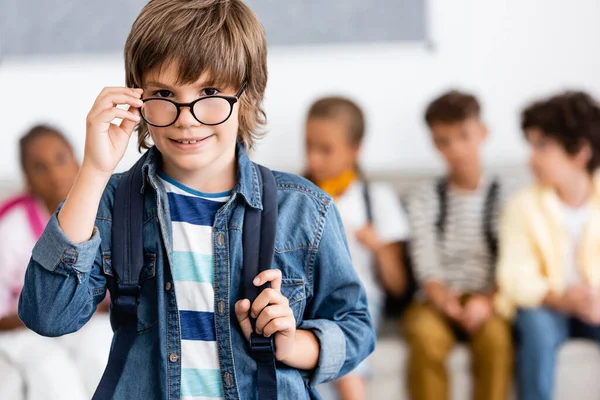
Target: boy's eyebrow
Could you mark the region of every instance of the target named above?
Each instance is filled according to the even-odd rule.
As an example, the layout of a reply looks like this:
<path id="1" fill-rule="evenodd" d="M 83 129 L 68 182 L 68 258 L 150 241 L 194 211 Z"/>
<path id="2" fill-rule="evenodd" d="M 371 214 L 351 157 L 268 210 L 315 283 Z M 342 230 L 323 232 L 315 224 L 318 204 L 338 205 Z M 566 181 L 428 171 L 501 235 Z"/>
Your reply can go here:
<path id="1" fill-rule="evenodd" d="M 161 82 L 150 80 L 152 81 L 149 81 L 145 82 L 145 85 L 148 86 L 163 87 L 168 89 L 172 89 L 173 88 L 169 85 Z"/>
<path id="2" fill-rule="evenodd" d="M 152 80 L 145 82 L 145 86 L 163 87 L 167 89 L 174 89 L 175 87 L 164 83 Z M 217 82 L 216 82 L 212 80 L 208 80 L 203 82 L 198 83 L 194 83 L 193 86 L 198 87 L 204 88 L 209 87 L 213 87 L 217 85 Z"/>

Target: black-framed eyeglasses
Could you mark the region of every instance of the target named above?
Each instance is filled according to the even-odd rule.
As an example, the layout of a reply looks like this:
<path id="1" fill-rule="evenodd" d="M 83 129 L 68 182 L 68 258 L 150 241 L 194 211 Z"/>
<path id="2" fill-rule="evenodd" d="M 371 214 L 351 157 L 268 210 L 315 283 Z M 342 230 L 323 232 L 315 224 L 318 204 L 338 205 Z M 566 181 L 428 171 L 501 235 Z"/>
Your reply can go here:
<path id="1" fill-rule="evenodd" d="M 143 104 L 140 110 L 141 115 L 145 122 L 154 127 L 166 127 L 175 123 L 179 117 L 182 107 L 189 107 L 191 113 L 196 120 L 202 124 L 208 126 L 213 126 L 221 124 L 228 120 L 232 113 L 233 108 L 248 85 L 245 81 L 238 93 L 234 96 L 211 95 L 202 97 L 190 103 L 179 103 L 173 100 L 166 98 L 149 98 L 143 100 Z"/>

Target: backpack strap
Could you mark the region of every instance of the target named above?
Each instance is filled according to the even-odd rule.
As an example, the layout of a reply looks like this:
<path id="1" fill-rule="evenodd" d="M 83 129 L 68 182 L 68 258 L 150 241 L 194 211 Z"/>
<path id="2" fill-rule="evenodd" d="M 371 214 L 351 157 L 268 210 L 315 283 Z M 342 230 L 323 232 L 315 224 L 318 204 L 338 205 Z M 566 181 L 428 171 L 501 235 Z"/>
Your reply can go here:
<path id="1" fill-rule="evenodd" d="M 36 204 L 36 200 L 32 197 L 28 195 L 23 195 L 12 199 L 0 206 L 0 219 L 2 219 L 5 215 L 16 207 L 23 206 L 27 215 L 30 227 L 36 239 L 40 237 L 43 232 L 45 225 L 41 217 L 38 205 Z"/>
<path id="2" fill-rule="evenodd" d="M 367 217 L 367 221 L 369 224 L 373 223 L 374 219 L 373 215 L 372 202 L 370 192 L 370 187 L 369 182 L 365 179 L 363 179 L 363 188 L 362 193 Z"/>
<path id="3" fill-rule="evenodd" d="M 278 211 L 276 182 L 273 173 L 265 167 L 255 164 L 258 170 L 259 187 L 262 192 L 263 210 L 247 207 L 245 211 L 242 237 L 243 247 L 244 295 L 252 304 L 262 290 L 270 285 L 267 284 L 257 288 L 253 283 L 254 278 L 261 272 L 271 268 L 274 250 L 276 227 Z M 250 355 L 255 359 L 257 366 L 258 400 L 277 400 L 277 383 L 275 349 L 273 337 L 267 338 L 254 332 L 255 320 L 251 319 L 253 330 L 249 341 Z"/>
<path id="4" fill-rule="evenodd" d="M 497 257 L 498 249 L 497 238 L 492 229 L 493 218 L 493 214 L 496 208 L 498 198 L 499 186 L 498 180 L 494 179 L 488 190 L 484 204 L 483 225 L 486 243 L 494 264 Z M 438 213 L 438 218 L 436 222 L 436 228 L 438 236 L 438 240 L 442 239 L 445 232 L 446 219 L 447 215 L 447 192 L 448 186 L 446 178 L 440 178 L 436 186 L 436 190 L 438 197 L 439 210 Z"/>
<path id="5" fill-rule="evenodd" d="M 438 198 L 438 217 L 435 224 L 437 233 L 438 241 L 441 241 L 444 235 L 445 231 L 447 212 L 448 185 L 447 180 L 445 177 L 439 179 L 436 185 L 436 191 Z"/>
<path id="6" fill-rule="evenodd" d="M 494 217 L 494 213 L 497 206 L 500 185 L 497 179 L 494 179 L 488 190 L 488 192 L 485 200 L 484 213 L 484 233 L 489 252 L 492 259 L 492 265 L 495 265 L 498 253 L 498 244 L 497 237 L 494 233 L 492 228 Z"/>
<path id="7" fill-rule="evenodd" d="M 112 399 L 121 375 L 124 369 L 128 354 L 137 336 L 137 313 L 140 291 L 139 278 L 143 265 L 143 196 L 141 192 L 142 182 L 142 167 L 147 156 L 145 154 L 128 172 L 123 175 L 115 193 L 114 201 L 112 227 L 112 265 L 116 275 L 116 285 L 111 285 L 111 324 L 118 333 L 110 353 L 108 363 L 98 387 L 92 400 L 107 400 Z"/>

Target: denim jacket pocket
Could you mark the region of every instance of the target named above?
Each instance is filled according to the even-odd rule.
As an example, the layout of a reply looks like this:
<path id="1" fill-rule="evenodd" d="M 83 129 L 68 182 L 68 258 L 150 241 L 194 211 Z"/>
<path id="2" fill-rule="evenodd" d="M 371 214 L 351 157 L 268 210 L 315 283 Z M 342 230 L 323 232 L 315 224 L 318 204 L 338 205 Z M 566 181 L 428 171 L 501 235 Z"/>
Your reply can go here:
<path id="1" fill-rule="evenodd" d="M 154 327 L 158 324 L 157 296 L 156 269 L 157 257 L 155 253 L 151 252 L 144 252 L 144 264 L 140 273 L 140 284 L 141 288 L 138 309 L 138 332 L 146 331 Z M 103 272 L 109 279 L 112 278 L 114 285 L 116 277 L 116 271 L 114 271 L 112 264 L 112 256 L 110 251 L 106 251 L 102 253 L 103 265 Z M 110 281 L 108 286 L 111 287 Z"/>
<path id="2" fill-rule="evenodd" d="M 281 293 L 288 299 L 291 310 L 292 308 L 297 325 L 301 322 L 303 313 L 304 311 L 306 295 L 305 288 L 306 282 L 300 279 L 293 279 L 283 278 L 282 280 Z"/>

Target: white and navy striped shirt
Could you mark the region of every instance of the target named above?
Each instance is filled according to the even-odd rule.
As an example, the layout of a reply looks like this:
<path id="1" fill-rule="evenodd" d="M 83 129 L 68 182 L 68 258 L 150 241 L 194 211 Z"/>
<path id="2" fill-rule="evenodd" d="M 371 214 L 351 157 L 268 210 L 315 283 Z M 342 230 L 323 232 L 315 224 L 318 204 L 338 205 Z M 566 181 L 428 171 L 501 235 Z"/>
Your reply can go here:
<path id="1" fill-rule="evenodd" d="M 173 233 L 173 263 L 171 267 L 180 319 L 181 337 L 181 399 L 194 400 L 206 400 L 223 399 L 223 390 L 221 381 L 214 318 L 214 271 L 212 238 L 214 218 L 217 212 L 231 196 L 231 192 L 212 194 L 198 192 L 175 181 L 164 174 L 160 174 L 160 178 L 167 192 Z"/>
<path id="2" fill-rule="evenodd" d="M 416 188 L 408 199 L 407 206 L 412 231 L 411 250 L 412 264 L 416 279 L 421 284 L 428 280 L 434 280 L 442 283 L 458 293 L 473 293 L 491 290 L 494 284 L 494 261 L 486 240 L 484 224 L 485 205 L 492 180 L 485 178 L 475 191 L 464 191 L 448 186 L 447 192 L 446 215 L 443 234 L 438 237 L 437 223 L 440 211 L 440 197 L 437 192 L 437 181 L 427 183 Z M 498 217 L 504 195 L 502 183 L 491 216 L 491 231 L 497 237 Z"/>

